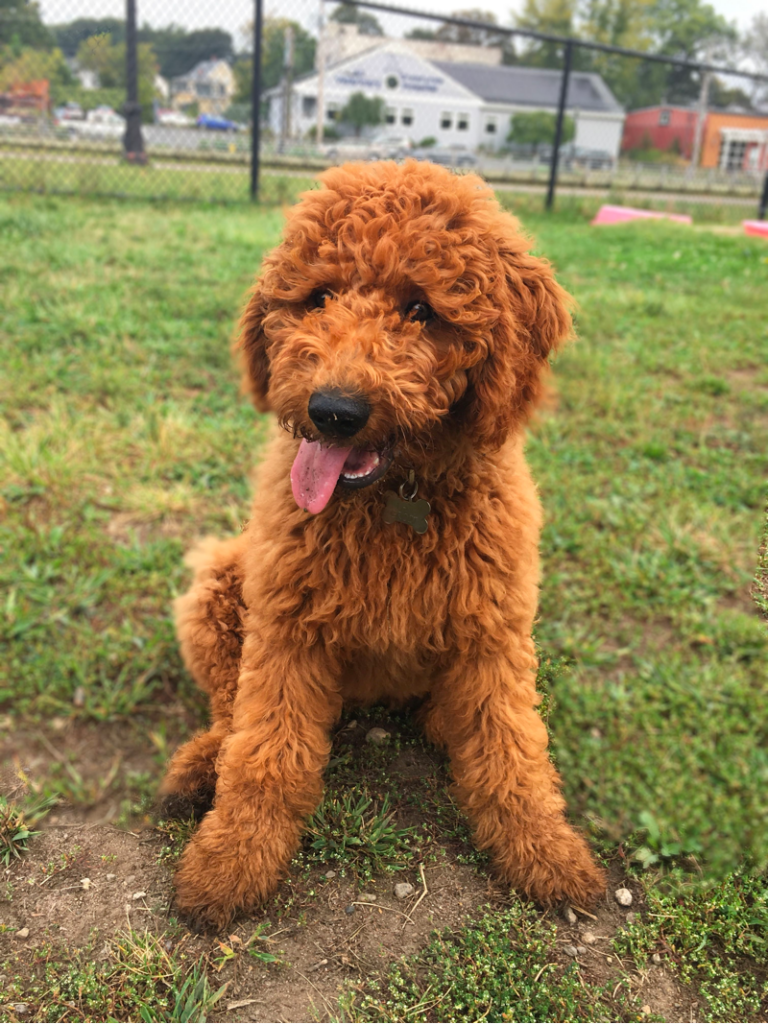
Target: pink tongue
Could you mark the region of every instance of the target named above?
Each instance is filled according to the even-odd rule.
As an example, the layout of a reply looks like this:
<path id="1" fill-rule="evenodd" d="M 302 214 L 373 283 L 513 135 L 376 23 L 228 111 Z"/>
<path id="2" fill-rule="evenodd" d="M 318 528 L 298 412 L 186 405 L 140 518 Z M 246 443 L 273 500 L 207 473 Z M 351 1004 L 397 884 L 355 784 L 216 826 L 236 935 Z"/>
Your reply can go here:
<path id="1" fill-rule="evenodd" d="M 291 480 L 293 495 L 298 506 L 313 514 L 319 513 L 328 503 L 341 473 L 344 464 L 353 447 L 343 448 L 325 446 L 320 442 L 310 442 L 303 438 L 291 470 Z"/>

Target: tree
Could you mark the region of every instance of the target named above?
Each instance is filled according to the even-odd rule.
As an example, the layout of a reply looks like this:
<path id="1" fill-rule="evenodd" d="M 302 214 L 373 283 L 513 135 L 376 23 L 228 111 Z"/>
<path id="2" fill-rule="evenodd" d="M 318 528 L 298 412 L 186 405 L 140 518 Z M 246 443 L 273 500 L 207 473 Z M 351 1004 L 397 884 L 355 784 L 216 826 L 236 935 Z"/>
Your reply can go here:
<path id="1" fill-rule="evenodd" d="M 768 75 L 768 15 L 764 13 L 758 13 L 754 18 L 741 44 L 742 52 L 754 65 L 757 72 Z M 759 103 L 768 102 L 768 82 L 759 83 L 755 82 L 753 86 L 753 99 Z"/>
<path id="2" fill-rule="evenodd" d="M 54 44 L 54 40 L 50 32 L 42 22 L 38 4 L 32 0 L 0 0 L 0 45 L 13 44 L 17 47 L 32 47 L 50 49 Z"/>
<path id="3" fill-rule="evenodd" d="M 65 101 L 67 91 L 72 87 L 74 80 L 61 50 L 55 48 L 50 50 L 25 48 L 15 55 L 11 47 L 5 47 L 0 50 L 0 92 L 8 90 L 15 85 L 43 79 L 47 79 L 49 83 L 49 95 L 54 105 Z"/>
<path id="4" fill-rule="evenodd" d="M 125 41 L 125 24 L 124 20 L 112 17 L 103 18 L 80 18 L 70 22 L 51 26 L 51 32 L 57 44 L 68 58 L 76 57 L 80 45 L 87 39 L 94 36 L 109 35 L 114 43 L 120 43 Z"/>
<path id="5" fill-rule="evenodd" d="M 355 130 L 355 135 L 359 136 L 363 127 L 376 125 L 382 123 L 384 119 L 384 99 L 380 97 L 368 97 L 362 92 L 356 92 L 350 95 L 348 102 L 340 112 L 340 120 L 352 126 Z"/>
<path id="6" fill-rule="evenodd" d="M 526 0 L 522 14 L 517 16 L 516 23 L 518 27 L 560 36 L 572 36 L 576 34 L 575 22 L 576 10 L 576 0 Z M 524 43 L 520 61 L 523 65 L 553 68 L 561 68 L 563 63 L 563 47 L 556 43 L 534 40 L 529 40 Z"/>
<path id="7" fill-rule="evenodd" d="M 80 67 L 93 71 L 98 75 L 100 86 L 107 89 L 126 89 L 126 42 L 113 44 L 111 36 L 102 34 L 88 38 L 81 43 L 77 52 L 77 59 Z M 137 45 L 138 85 L 138 95 L 144 121 L 151 120 L 153 100 L 155 96 L 154 80 L 158 69 L 157 61 L 151 45 L 147 43 Z"/>
<path id="8" fill-rule="evenodd" d="M 493 27 L 498 24 L 496 16 L 493 12 L 477 9 L 466 9 L 451 12 L 451 16 L 481 23 L 488 25 L 487 29 L 456 25 L 447 22 L 440 25 L 434 35 L 435 40 L 466 45 L 483 46 L 503 46 L 505 36 L 493 31 Z"/>
<path id="9" fill-rule="evenodd" d="M 160 72 L 165 78 L 170 79 L 187 74 L 199 63 L 206 60 L 215 59 L 230 61 L 234 58 L 234 48 L 232 36 L 229 32 L 216 28 L 207 28 L 190 31 L 172 24 L 162 29 L 154 29 L 145 24 L 139 31 L 138 36 L 139 41 L 151 44 L 158 60 Z"/>
<path id="10" fill-rule="evenodd" d="M 357 26 L 359 34 L 371 36 L 383 36 L 384 32 L 377 18 L 369 12 L 363 10 L 352 4 L 341 3 L 330 15 L 330 20 L 343 24 L 353 24 Z"/>
<path id="11" fill-rule="evenodd" d="M 556 114 L 544 111 L 533 111 L 512 115 L 507 141 L 514 143 L 531 145 L 538 148 L 542 143 L 552 145 L 554 141 L 556 124 Z M 573 118 L 566 116 L 563 122 L 562 137 L 561 141 L 565 143 L 571 141 L 575 135 L 575 124 Z"/>
<path id="12" fill-rule="evenodd" d="M 316 41 L 299 23 L 287 19 L 267 17 L 264 22 L 262 36 L 261 90 L 273 88 L 281 82 L 284 72 L 286 27 L 291 26 L 293 30 L 293 49 L 294 57 L 293 74 L 294 78 L 314 70 Z M 235 102 L 250 102 L 252 75 L 252 59 L 249 54 L 237 58 L 233 66 L 237 87 Z M 248 25 L 244 31 L 248 31 Z"/>

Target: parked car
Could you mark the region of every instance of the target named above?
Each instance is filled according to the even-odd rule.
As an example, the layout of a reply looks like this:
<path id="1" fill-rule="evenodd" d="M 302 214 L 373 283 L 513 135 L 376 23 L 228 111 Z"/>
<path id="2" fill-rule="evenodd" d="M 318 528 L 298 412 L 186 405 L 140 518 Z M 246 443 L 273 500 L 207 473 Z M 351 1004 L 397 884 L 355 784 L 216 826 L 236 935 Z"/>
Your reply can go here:
<path id="1" fill-rule="evenodd" d="M 328 145 L 324 150 L 324 155 L 333 163 L 342 162 L 350 160 L 363 160 L 372 161 L 384 159 L 402 159 L 411 152 L 412 144 L 411 139 L 405 136 L 386 132 L 380 132 L 368 138 L 346 138 Z"/>
<path id="2" fill-rule="evenodd" d="M 0 128 L 7 127 L 16 127 L 22 125 L 22 118 L 16 115 L 0 114 Z"/>
<path id="3" fill-rule="evenodd" d="M 53 114 L 55 123 L 59 124 L 66 121 L 77 120 L 81 121 L 85 119 L 85 114 L 81 106 L 77 102 L 68 101 L 68 102 L 54 109 Z"/>
<path id="4" fill-rule="evenodd" d="M 416 159 L 453 167 L 473 167 L 477 165 L 477 159 L 473 153 L 464 146 L 455 145 L 443 147 L 438 146 L 428 147 L 419 147 L 413 150 L 411 154 Z"/>
<path id="5" fill-rule="evenodd" d="M 194 126 L 195 120 L 179 111 L 171 109 L 158 108 L 156 112 L 156 122 L 160 125 L 170 127 L 190 127 Z"/>
<path id="6" fill-rule="evenodd" d="M 581 169 L 612 169 L 614 165 L 614 159 L 611 153 L 604 150 L 594 149 L 578 146 L 573 143 L 568 143 L 560 147 L 559 156 L 560 165 L 564 170 Z"/>
<path id="7" fill-rule="evenodd" d="M 66 118 L 58 122 L 60 127 L 65 127 L 70 138 L 85 138 L 97 140 L 118 139 L 124 136 L 126 128 L 125 118 L 108 106 L 100 106 L 87 112 L 84 119 Z"/>
<path id="8" fill-rule="evenodd" d="M 196 123 L 199 128 L 216 131 L 236 131 L 243 130 L 243 126 L 236 122 L 223 117 L 205 114 L 198 115 Z"/>

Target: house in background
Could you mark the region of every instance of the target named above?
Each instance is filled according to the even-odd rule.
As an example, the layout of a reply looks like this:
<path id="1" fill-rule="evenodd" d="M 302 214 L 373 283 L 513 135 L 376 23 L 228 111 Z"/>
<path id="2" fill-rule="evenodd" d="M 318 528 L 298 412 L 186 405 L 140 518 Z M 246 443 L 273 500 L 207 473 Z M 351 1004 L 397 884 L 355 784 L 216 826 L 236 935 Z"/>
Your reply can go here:
<path id="1" fill-rule="evenodd" d="M 496 150 L 506 142 L 513 113 L 557 110 L 561 78 L 560 70 L 554 70 L 428 59 L 412 51 L 409 40 L 380 40 L 377 45 L 326 68 L 324 86 L 324 123 L 333 126 L 353 92 L 384 98 L 386 126 L 393 132 L 408 136 L 416 143 L 427 137 L 434 137 L 439 145 Z M 576 123 L 575 145 L 604 150 L 618 157 L 625 114 L 599 74 L 572 72 L 567 99 L 567 113 Z M 290 121 L 293 135 L 305 136 L 317 121 L 318 74 L 314 72 L 292 83 Z M 284 90 L 278 87 L 267 92 L 270 127 L 279 134 L 283 121 Z M 461 47 L 476 53 L 479 48 Z"/>
<path id="2" fill-rule="evenodd" d="M 189 73 L 172 79 L 170 83 L 170 97 L 173 108 L 182 111 L 195 105 L 198 113 L 218 116 L 222 115 L 230 105 L 236 90 L 235 76 L 229 64 L 223 60 L 214 59 L 198 63 Z"/>
<path id="3" fill-rule="evenodd" d="M 760 172 L 768 169 L 768 114 L 726 110 L 720 111 L 711 109 L 706 112 L 701 141 L 700 167 Z M 698 108 L 662 105 L 629 112 L 626 116 L 621 147 L 623 152 L 651 147 L 665 152 L 676 152 L 687 161 L 692 159 L 697 122 L 699 115 Z"/>

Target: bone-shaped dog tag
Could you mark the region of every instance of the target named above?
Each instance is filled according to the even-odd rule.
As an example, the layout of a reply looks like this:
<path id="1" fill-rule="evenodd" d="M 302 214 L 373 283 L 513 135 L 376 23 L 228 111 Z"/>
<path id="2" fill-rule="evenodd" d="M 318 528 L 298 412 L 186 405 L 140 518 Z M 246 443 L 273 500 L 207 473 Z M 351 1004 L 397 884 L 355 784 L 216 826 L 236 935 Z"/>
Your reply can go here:
<path id="1" fill-rule="evenodd" d="M 418 534 L 425 534 L 428 527 L 427 518 L 431 510 L 430 503 L 423 499 L 415 500 L 408 500 L 401 497 L 393 491 L 387 491 L 385 495 L 386 503 L 383 513 L 383 519 L 386 524 L 403 523 L 410 526 Z"/>

